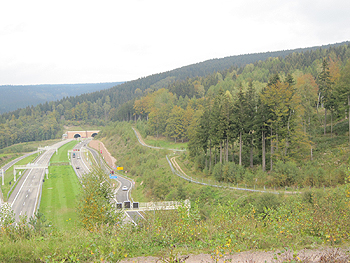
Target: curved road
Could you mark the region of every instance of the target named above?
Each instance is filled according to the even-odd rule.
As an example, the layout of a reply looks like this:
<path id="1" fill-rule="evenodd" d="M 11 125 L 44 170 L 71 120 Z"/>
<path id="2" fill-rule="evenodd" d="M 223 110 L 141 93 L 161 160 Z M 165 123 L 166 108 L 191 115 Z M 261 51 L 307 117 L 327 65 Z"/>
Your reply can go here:
<path id="1" fill-rule="evenodd" d="M 124 177 L 119 174 L 115 173 L 117 177 L 115 180 L 119 181 L 119 186 L 115 194 L 116 200 L 119 203 L 124 203 L 124 201 L 131 201 L 133 201 L 131 197 L 131 199 L 131 200 L 129 198 L 130 194 L 130 190 L 131 190 L 133 185 L 132 181 Z M 90 147 L 87 149 L 91 152 L 99 166 L 109 175 L 111 170 L 110 169 L 101 158 L 98 152 Z M 133 212 L 129 211 L 125 211 L 126 214 L 135 225 L 143 216 L 138 212 L 133 211 Z M 126 186 L 128 190 L 122 190 L 123 186 Z"/>

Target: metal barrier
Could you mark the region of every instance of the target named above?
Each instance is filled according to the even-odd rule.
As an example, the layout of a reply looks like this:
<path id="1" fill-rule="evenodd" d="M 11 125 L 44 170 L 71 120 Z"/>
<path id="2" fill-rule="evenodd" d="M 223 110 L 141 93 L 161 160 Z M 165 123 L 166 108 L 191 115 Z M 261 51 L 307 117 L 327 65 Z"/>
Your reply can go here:
<path id="1" fill-rule="evenodd" d="M 172 210 L 177 209 L 180 207 L 186 207 L 188 210 L 191 207 L 190 200 L 187 199 L 182 202 L 180 201 L 172 201 L 152 202 L 136 202 L 132 203 L 132 206 L 130 201 L 125 201 L 123 206 L 120 202 L 117 205 L 117 209 L 123 209 L 129 211 L 144 211 L 165 210 Z"/>

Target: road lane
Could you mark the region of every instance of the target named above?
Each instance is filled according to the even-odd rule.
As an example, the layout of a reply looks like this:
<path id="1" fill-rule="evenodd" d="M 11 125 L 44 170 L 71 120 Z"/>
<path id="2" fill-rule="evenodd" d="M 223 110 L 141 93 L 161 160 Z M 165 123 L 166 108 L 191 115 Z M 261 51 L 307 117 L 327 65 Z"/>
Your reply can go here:
<path id="1" fill-rule="evenodd" d="M 132 198 L 130 193 L 133 186 L 133 185 L 132 181 L 124 177 L 119 174 L 115 173 L 117 177 L 115 180 L 119 183 L 119 186 L 115 194 L 116 199 L 118 203 L 124 203 L 124 201 L 129 201 L 133 202 Z M 101 167 L 109 176 L 111 167 L 110 168 L 106 166 L 99 154 L 96 150 L 89 147 L 88 149 L 92 154 L 94 157 L 96 161 Z M 131 220 L 134 224 L 138 224 L 136 223 L 144 217 L 138 212 L 133 212 L 125 210 L 126 215 L 131 219 Z M 123 186 L 125 186 L 129 189 L 126 191 L 122 190 Z"/>
<path id="2" fill-rule="evenodd" d="M 11 204 L 13 211 L 14 209 L 16 222 L 18 222 L 20 216 L 26 215 L 28 220 L 33 216 L 36 211 L 37 206 L 43 181 L 45 176 L 45 169 L 41 168 L 33 168 L 26 171 L 19 181 L 17 185 L 9 198 L 8 203 Z M 48 166 L 51 156 L 55 153 L 55 149 L 49 149 L 44 151 L 34 163 L 40 165 L 44 166 Z M 71 140 L 66 140 L 55 144 L 51 147 L 56 147 L 58 148 L 66 143 L 67 143 Z"/>

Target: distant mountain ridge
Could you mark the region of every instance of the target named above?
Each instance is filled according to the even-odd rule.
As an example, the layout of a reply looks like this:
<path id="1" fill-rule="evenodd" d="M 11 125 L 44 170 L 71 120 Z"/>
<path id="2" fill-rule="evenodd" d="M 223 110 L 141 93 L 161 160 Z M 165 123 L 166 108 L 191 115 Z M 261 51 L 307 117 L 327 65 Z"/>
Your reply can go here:
<path id="1" fill-rule="evenodd" d="M 243 69 L 246 65 L 256 63 L 260 61 L 264 61 L 272 57 L 273 58 L 279 57 L 283 59 L 294 53 L 306 53 L 318 50 L 326 50 L 332 48 L 336 48 L 341 46 L 350 45 L 350 41 L 344 41 L 344 42 L 311 47 L 288 50 L 259 53 L 248 54 L 244 55 L 238 55 L 215 59 L 208 60 L 161 73 L 154 74 L 149 76 L 126 82 L 122 84 L 107 90 L 103 90 L 88 95 L 90 96 L 82 96 L 71 102 L 87 100 L 93 102 L 108 95 L 112 100 L 113 106 L 117 108 L 124 103 L 140 96 L 140 92 L 146 92 L 162 88 L 166 88 L 174 82 L 186 80 L 188 78 L 202 77 L 232 68 L 239 68 Z"/>
<path id="2" fill-rule="evenodd" d="M 0 114 L 29 106 L 35 106 L 41 103 L 44 103 L 48 101 L 54 101 L 59 100 L 65 97 L 70 97 L 93 92 L 113 87 L 121 84 L 124 82 L 108 82 L 104 83 L 92 83 L 70 84 L 51 84 L 29 85 L 4 85 L 0 86 L 0 90 L 1 94 L 0 99 Z"/>
<path id="3" fill-rule="evenodd" d="M 254 63 L 260 60 L 263 61 L 271 57 L 280 57 L 284 58 L 290 54 L 294 53 L 306 52 L 315 50 L 320 49 L 327 49 L 330 47 L 336 47 L 350 44 L 350 40 L 338 43 L 304 48 L 298 48 L 296 49 L 266 52 L 246 54 L 239 55 L 229 56 L 222 58 L 217 58 L 208 60 L 176 69 L 166 72 L 159 74 L 165 74 L 170 76 L 177 75 L 182 76 L 185 72 L 190 74 L 185 76 L 190 78 L 198 76 L 205 76 L 216 72 L 225 70 L 231 67 L 241 67 L 251 63 Z"/>
<path id="4" fill-rule="evenodd" d="M 72 97 L 77 96 L 79 97 L 69 99 L 73 105 L 78 102 L 89 101 L 94 102 L 107 96 L 111 97 L 113 106 L 117 108 L 124 103 L 139 96 L 142 92 L 166 88 L 173 82 L 185 80 L 188 78 L 202 77 L 232 68 L 242 68 L 249 64 L 253 64 L 267 59 L 273 57 L 285 58 L 294 53 L 305 53 L 317 50 L 322 50 L 339 47 L 345 45 L 350 45 L 350 41 L 344 41 L 344 42 L 311 47 L 287 50 L 257 53 L 238 55 L 212 59 L 197 63 L 185 66 L 172 70 L 125 82 L 118 82 L 87 84 L 58 84 L 36 85 L 21 86 L 17 85 L 0 86 L 0 91 L 2 95 L 0 98 L 0 114 L 33 105 L 33 106 L 47 102 L 61 100 L 65 97 Z"/>

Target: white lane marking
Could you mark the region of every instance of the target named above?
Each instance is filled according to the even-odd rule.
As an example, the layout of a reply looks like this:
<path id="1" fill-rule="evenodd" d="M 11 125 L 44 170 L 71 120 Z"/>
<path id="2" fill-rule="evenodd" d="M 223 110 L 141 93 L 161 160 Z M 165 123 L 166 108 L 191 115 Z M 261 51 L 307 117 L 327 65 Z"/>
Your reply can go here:
<path id="1" fill-rule="evenodd" d="M 34 216 L 38 201 L 39 194 L 41 185 L 39 182 L 37 193 L 36 199 L 33 212 L 33 216 Z M 42 177 L 43 179 L 45 175 L 45 171 L 43 168 Z"/>
<path id="2" fill-rule="evenodd" d="M 34 169 L 31 169 L 28 174 L 21 186 L 14 199 L 11 205 L 11 209 L 13 206 L 13 205 L 15 202 L 25 183 L 28 177 L 33 170 Z"/>

